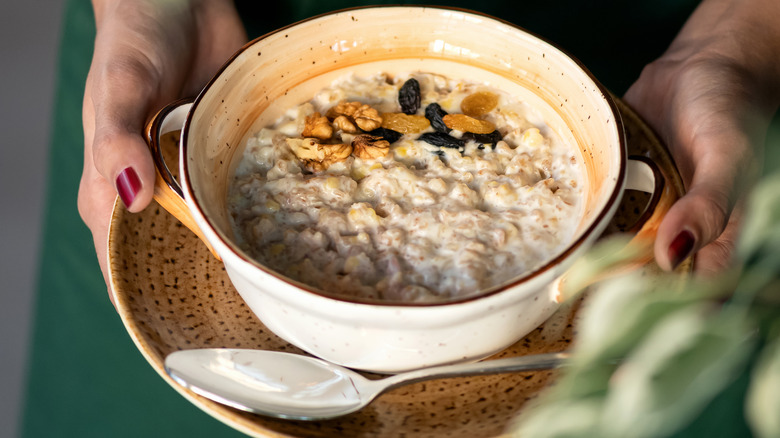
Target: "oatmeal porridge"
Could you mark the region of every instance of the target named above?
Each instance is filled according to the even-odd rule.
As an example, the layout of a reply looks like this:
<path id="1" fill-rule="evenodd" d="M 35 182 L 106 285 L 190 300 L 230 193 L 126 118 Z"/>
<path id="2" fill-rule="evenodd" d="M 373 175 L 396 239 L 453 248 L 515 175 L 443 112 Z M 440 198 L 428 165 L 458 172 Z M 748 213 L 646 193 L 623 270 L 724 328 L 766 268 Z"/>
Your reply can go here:
<path id="1" fill-rule="evenodd" d="M 416 72 L 399 76 L 343 77 L 305 103 L 290 109 L 272 126 L 264 128 L 249 140 L 230 189 L 228 205 L 240 246 L 254 258 L 283 275 L 319 289 L 346 296 L 406 302 L 443 301 L 465 297 L 506 282 L 544 263 L 559 253 L 572 238 L 581 207 L 583 174 L 577 148 L 564 144 L 527 104 L 487 85 Z"/>

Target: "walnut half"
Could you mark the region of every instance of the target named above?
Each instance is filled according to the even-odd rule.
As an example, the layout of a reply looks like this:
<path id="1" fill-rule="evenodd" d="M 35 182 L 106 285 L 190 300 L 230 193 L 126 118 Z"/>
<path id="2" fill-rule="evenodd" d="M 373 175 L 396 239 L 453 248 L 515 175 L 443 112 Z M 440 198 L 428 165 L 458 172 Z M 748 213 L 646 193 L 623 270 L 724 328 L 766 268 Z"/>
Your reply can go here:
<path id="1" fill-rule="evenodd" d="M 311 138 L 300 139 L 296 138 L 287 138 L 286 143 L 293 153 L 303 162 L 306 169 L 313 172 L 321 171 L 326 169 L 331 165 L 338 162 L 346 160 L 352 152 L 353 148 L 351 145 L 339 143 L 335 144 L 322 144 Z"/>
<path id="2" fill-rule="evenodd" d="M 352 144 L 353 152 L 356 157 L 363 159 L 375 159 L 383 157 L 388 154 L 390 143 L 381 137 L 364 134 L 362 135 L 358 135 L 353 139 Z"/>
<path id="3" fill-rule="evenodd" d="M 358 130 L 352 122 L 347 116 L 343 115 L 339 115 L 333 120 L 333 124 L 339 129 L 343 132 L 347 133 L 354 134 L 358 132 Z"/>
<path id="4" fill-rule="evenodd" d="M 314 137 L 323 140 L 329 139 L 333 133 L 333 129 L 327 117 L 322 116 L 319 112 L 316 112 L 311 115 L 306 117 L 305 124 L 302 134 L 303 137 Z"/>
<path id="5" fill-rule="evenodd" d="M 355 113 L 363 104 L 355 101 L 356 102 L 341 102 L 331 109 L 328 114 L 331 118 L 335 118 L 336 116 L 341 115 L 348 117 L 353 117 Z"/>
<path id="6" fill-rule="evenodd" d="M 377 110 L 367 105 L 362 105 L 353 115 L 355 122 L 358 126 L 361 129 L 368 132 L 381 127 L 382 122 L 382 118 Z"/>
<path id="7" fill-rule="evenodd" d="M 382 123 L 382 118 L 378 111 L 370 106 L 359 102 L 354 101 L 352 102 L 342 102 L 333 108 L 328 112 L 328 116 L 333 119 L 340 119 L 342 115 L 346 118 L 346 122 L 352 122 L 364 131 L 371 131 L 380 127 Z M 343 127 L 347 125 L 344 120 L 340 120 L 340 125 L 336 125 L 346 132 L 350 132 Z"/>

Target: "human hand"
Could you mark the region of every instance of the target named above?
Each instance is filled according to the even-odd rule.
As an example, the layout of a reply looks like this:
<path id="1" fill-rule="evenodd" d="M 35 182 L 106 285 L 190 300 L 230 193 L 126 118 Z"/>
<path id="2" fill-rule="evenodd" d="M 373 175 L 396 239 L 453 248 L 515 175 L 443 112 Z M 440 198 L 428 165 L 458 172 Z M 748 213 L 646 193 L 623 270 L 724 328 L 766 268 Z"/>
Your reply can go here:
<path id="1" fill-rule="evenodd" d="M 780 55 L 780 3 L 773 0 L 705 0 L 697 9 L 668 49 L 659 59 L 648 65 L 625 95 L 625 100 L 643 116 L 670 148 L 686 187 L 688 193 L 672 206 L 660 226 L 654 250 L 657 262 L 664 269 L 672 269 L 690 255 L 696 254 L 696 271 L 706 273 L 721 271 L 729 264 L 739 226 L 739 204 L 741 196 L 759 174 L 758 164 L 769 122 L 780 101 L 780 65 L 776 61 Z"/>
<path id="2" fill-rule="evenodd" d="M 82 114 L 85 144 L 84 166 L 79 188 L 78 207 L 82 219 L 91 230 L 100 266 L 107 284 L 107 241 L 110 216 L 117 193 L 130 212 L 142 211 L 152 199 L 155 180 L 155 169 L 142 133 L 146 120 L 164 105 L 181 97 L 194 96 L 237 49 L 246 42 L 246 34 L 232 2 L 228 0 L 178 0 L 165 2 L 150 0 L 94 0 L 94 5 L 97 32 L 93 57 L 85 88 Z"/>

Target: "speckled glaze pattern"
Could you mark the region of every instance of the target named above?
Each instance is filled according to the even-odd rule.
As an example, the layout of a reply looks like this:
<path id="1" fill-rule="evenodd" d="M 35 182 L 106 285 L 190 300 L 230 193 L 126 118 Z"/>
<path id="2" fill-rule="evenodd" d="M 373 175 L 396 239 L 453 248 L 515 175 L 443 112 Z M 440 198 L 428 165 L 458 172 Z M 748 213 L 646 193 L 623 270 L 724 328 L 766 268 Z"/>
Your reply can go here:
<path id="1" fill-rule="evenodd" d="M 327 421 L 309 422 L 272 419 L 229 408 L 201 397 L 173 382 L 164 372 L 163 363 L 166 355 L 177 350 L 207 347 L 232 347 L 264 349 L 306 354 L 272 333 L 256 318 L 232 286 L 222 264 L 212 257 L 205 245 L 189 230 L 156 204 L 137 214 L 128 213 L 117 201 L 110 229 L 109 250 L 112 290 L 121 319 L 139 350 L 160 376 L 186 398 L 210 415 L 247 434 L 260 437 L 321 437 L 344 436 L 380 437 L 493 437 L 502 435 L 523 407 L 555 379 L 555 372 L 547 371 L 436 380 L 399 388 L 381 396 L 365 409 L 347 416 Z M 574 326 L 579 305 L 579 301 L 565 305 L 543 325 L 492 358 L 560 351 L 568 348 L 574 338 Z M 624 120 L 629 141 L 629 153 L 653 158 L 668 176 L 680 196 L 684 189 L 669 154 L 652 133 L 625 104 L 618 101 Z M 627 194 L 609 228 L 615 230 L 630 228 L 643 211 L 645 199 Z M 175 159 L 175 135 L 164 138 L 164 148 L 169 160 Z M 691 270 L 690 261 L 678 268 L 682 275 Z M 657 266 L 651 265 L 643 269 L 648 274 L 657 270 Z"/>

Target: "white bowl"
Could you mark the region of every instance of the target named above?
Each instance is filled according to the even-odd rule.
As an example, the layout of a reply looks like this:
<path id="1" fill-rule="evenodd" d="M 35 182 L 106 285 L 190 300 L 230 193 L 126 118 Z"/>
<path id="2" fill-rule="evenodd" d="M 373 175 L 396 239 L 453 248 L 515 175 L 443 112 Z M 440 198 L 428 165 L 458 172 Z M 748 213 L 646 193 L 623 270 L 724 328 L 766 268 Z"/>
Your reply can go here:
<path id="1" fill-rule="evenodd" d="M 447 363 L 480 359 L 509 346 L 540 325 L 557 307 L 557 282 L 569 266 L 599 237 L 614 214 L 626 186 L 627 158 L 622 122 L 610 95 L 579 63 L 554 46 L 510 24 L 478 13 L 435 7 L 398 7 L 352 9 L 316 17 L 263 36 L 242 48 L 208 84 L 193 104 L 176 104 L 159 113 L 150 128 L 152 146 L 161 133 L 183 127 L 180 162 L 181 197 L 158 197 L 162 204 L 196 231 L 223 261 L 232 282 L 246 303 L 268 328 L 287 341 L 319 357 L 348 367 L 379 372 L 395 372 Z M 487 82 L 532 104 L 563 140 L 578 146 L 587 174 L 586 206 L 569 247 L 538 269 L 474 297 L 441 304 L 392 304 L 340 298 L 283 277 L 247 256 L 234 242 L 226 201 L 227 189 L 247 138 L 278 118 L 287 109 L 307 100 L 317 92 L 345 73 L 372 74 L 381 71 L 397 73 L 417 70 Z M 636 172 L 636 182 L 653 187 L 652 171 Z M 172 188 L 178 189 L 161 162 L 157 166 Z"/>

